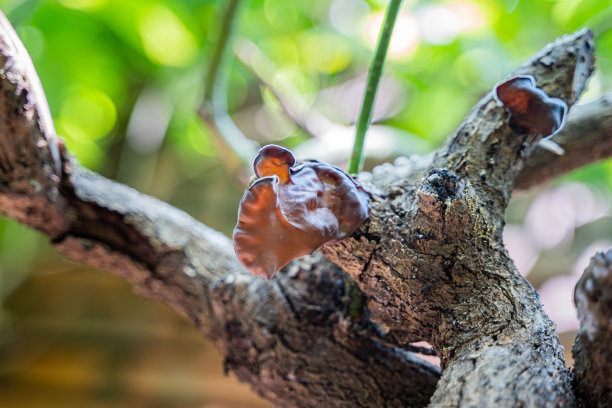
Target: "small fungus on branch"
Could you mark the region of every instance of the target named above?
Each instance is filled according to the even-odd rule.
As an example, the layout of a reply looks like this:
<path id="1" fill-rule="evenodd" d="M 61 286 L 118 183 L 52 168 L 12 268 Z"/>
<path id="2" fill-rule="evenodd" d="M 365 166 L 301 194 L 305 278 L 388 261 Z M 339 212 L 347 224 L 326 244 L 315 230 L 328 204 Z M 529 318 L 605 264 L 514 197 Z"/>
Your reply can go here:
<path id="1" fill-rule="evenodd" d="M 369 216 L 368 195 L 347 174 L 332 166 L 315 161 L 309 161 L 295 165 L 295 159 L 290 151 L 274 144 L 261 148 L 253 164 L 257 180 L 247 189 L 240 203 L 238 221 L 233 234 L 235 252 L 241 263 L 253 273 L 269 279 L 281 268 L 294 258 L 309 254 L 322 245 L 337 242 L 351 235 Z"/>
<path id="2" fill-rule="evenodd" d="M 496 95 L 499 101 L 510 111 L 509 124 L 513 131 L 522 134 L 540 134 L 545 137 L 550 137 L 562 128 L 567 110 L 567 104 L 561 99 L 549 97 L 543 90 L 537 87 L 533 75 L 521 75 L 504 82 L 496 87 Z"/>

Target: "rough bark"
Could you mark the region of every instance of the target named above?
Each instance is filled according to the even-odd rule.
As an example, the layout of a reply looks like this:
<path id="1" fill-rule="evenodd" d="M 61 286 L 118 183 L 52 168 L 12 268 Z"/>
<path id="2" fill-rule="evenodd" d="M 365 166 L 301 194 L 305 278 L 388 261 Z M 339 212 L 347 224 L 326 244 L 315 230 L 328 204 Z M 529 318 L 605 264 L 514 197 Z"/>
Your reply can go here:
<path id="1" fill-rule="evenodd" d="M 539 135 L 521 135 L 513 133 L 507 125 L 507 112 L 489 94 L 481 100 L 436 155 L 422 179 L 406 178 L 391 166 L 383 177 L 363 181 L 372 196 L 372 217 L 353 238 L 322 250 L 325 255 L 343 267 L 371 298 L 369 305 L 375 321 L 383 323 L 391 330 L 404 330 L 402 341 L 429 340 L 442 360 L 443 375 L 431 402 L 431 406 L 571 406 L 575 401 L 569 385 L 569 376 L 553 325 L 543 311 L 535 291 L 518 273 L 503 246 L 501 235 L 504 211 L 512 192 L 514 179 L 524 159 L 539 139 Z M 550 44 L 514 74 L 534 74 L 538 85 L 550 95 L 562 98 L 571 106 L 584 88 L 593 66 L 592 34 L 587 31 L 581 31 Z"/>
<path id="2" fill-rule="evenodd" d="M 49 235 L 58 249 L 73 258 L 113 272 L 129 280 L 141 294 L 169 303 L 212 339 L 226 356 L 226 365 L 261 394 L 283 406 L 426 406 L 439 377 L 437 369 L 397 347 L 422 339 L 431 342 L 441 357 L 444 371 L 430 405 L 435 406 L 572 406 L 574 401 L 565 364 L 553 326 L 543 312 L 535 291 L 517 272 L 501 243 L 503 216 L 516 175 L 538 136 L 513 134 L 506 125 L 506 111 L 489 96 L 480 101 L 424 173 L 422 159 L 407 160 L 360 177 L 371 198 L 372 216 L 352 238 L 321 250 L 351 276 L 320 258 L 307 258 L 288 266 L 271 283 L 244 273 L 234 256 L 228 239 L 168 205 L 80 168 L 53 137 L 53 127 L 40 119 L 46 109 L 40 95 L 32 93 L 23 53 L 14 51 L 19 42 L 5 20 L 0 35 L 2 74 L 0 81 L 0 206 L 3 213 Z M 590 32 L 582 31 L 553 43 L 516 72 L 533 74 L 547 92 L 573 105 L 592 69 L 593 52 Z"/>
<path id="3" fill-rule="evenodd" d="M 575 288 L 574 300 L 577 307 L 580 324 L 580 328 L 573 350 L 575 363 L 573 383 L 577 396 L 586 407 L 612 407 L 612 261 L 612 249 L 605 253 L 599 253 L 594 256 Z"/>
<path id="4" fill-rule="evenodd" d="M 304 259 L 277 280 L 269 282 L 244 272 L 236 259 L 229 239 L 201 224 L 180 210 L 82 168 L 72 159 L 54 135 L 52 123 L 40 120 L 49 112 L 43 94 L 31 92 L 35 77 L 30 61 L 10 25 L 5 20 L 0 23 L 0 148 L 0 208 L 3 214 L 46 233 L 59 251 L 71 258 L 114 273 L 130 281 L 139 294 L 167 303 L 187 318 L 225 354 L 227 368 L 233 370 L 241 380 L 250 382 L 258 392 L 281 406 L 425 406 L 439 378 L 439 369 L 410 353 L 388 343 L 368 319 L 363 296 L 345 273 L 336 266 L 322 259 Z"/>

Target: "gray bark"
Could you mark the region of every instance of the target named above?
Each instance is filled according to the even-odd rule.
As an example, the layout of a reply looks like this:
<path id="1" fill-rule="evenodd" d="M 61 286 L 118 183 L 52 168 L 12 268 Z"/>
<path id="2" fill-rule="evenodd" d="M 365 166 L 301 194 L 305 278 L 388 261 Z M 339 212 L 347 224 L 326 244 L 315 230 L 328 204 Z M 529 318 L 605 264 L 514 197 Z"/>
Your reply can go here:
<path id="1" fill-rule="evenodd" d="M 419 406 L 436 406 L 532 406 L 574 406 L 575 400 L 554 327 L 543 312 L 535 291 L 518 273 L 500 241 L 504 211 L 522 163 L 538 139 L 537 135 L 516 135 L 506 126 L 507 113 L 488 94 L 474 109 L 432 161 L 415 159 L 359 177 L 371 197 L 372 217 L 349 239 L 320 251 L 343 269 L 316 255 L 290 264 L 271 282 L 245 273 L 235 258 L 228 239 L 168 205 L 81 168 L 55 138 L 52 125 L 41 119 L 49 115 L 42 95 L 33 88 L 31 63 L 7 21 L 0 23 L 0 190 L 1 212 L 48 235 L 58 250 L 74 259 L 110 271 L 129 280 L 140 294 L 168 303 L 198 327 L 226 356 L 226 366 L 261 394 L 281 406 Z M 541 88 L 573 105 L 584 86 L 593 64 L 592 35 L 586 30 L 554 42 L 516 72 L 534 74 Z M 402 348 L 419 339 L 431 342 L 442 360 L 443 373 Z"/>
<path id="2" fill-rule="evenodd" d="M 363 295 L 342 270 L 328 261 L 317 258 L 304 259 L 292 266 L 279 279 L 269 282 L 245 272 L 235 258 L 230 239 L 201 224 L 180 210 L 82 168 L 67 153 L 48 121 L 40 120 L 49 112 L 42 92 L 32 92 L 34 73 L 29 58 L 8 22 L 4 19 L 0 24 L 0 62 L 3 66 L 0 81 L 0 208 L 3 214 L 47 234 L 57 249 L 68 257 L 117 274 L 132 283 L 138 294 L 167 303 L 188 319 L 225 354 L 226 368 L 235 372 L 239 379 L 249 382 L 257 392 L 281 406 L 426 406 L 439 378 L 440 369 L 382 339 L 375 326 L 368 320 Z"/>
<path id="3" fill-rule="evenodd" d="M 430 341 L 442 359 L 443 374 L 430 406 L 523 406 L 542 407 L 575 405 L 569 382 L 569 374 L 552 323 L 544 313 L 534 289 L 520 276 L 503 246 L 502 233 L 504 211 L 511 195 L 514 180 L 525 158 L 539 139 L 539 135 L 517 135 L 507 127 L 507 112 L 489 94 L 481 100 L 436 155 L 423 178 L 394 177 L 392 168 L 384 177 L 385 183 L 363 182 L 372 194 L 372 217 L 352 238 L 322 250 L 325 255 L 343 267 L 371 299 L 369 304 L 374 320 L 384 323 L 390 330 L 403 330 L 402 342 L 421 340 Z M 563 98 L 570 107 L 580 95 L 593 68 L 592 34 L 587 31 L 581 31 L 550 44 L 514 73 L 534 75 L 539 86 L 552 96 Z"/>
<path id="4" fill-rule="evenodd" d="M 574 297 L 580 321 L 580 329 L 573 350 L 575 364 L 573 383 L 577 396 L 586 407 L 612 407 L 612 351 L 610 346 L 612 342 L 612 249 L 606 253 L 599 253 L 592 258 L 590 263 L 576 286 Z"/>

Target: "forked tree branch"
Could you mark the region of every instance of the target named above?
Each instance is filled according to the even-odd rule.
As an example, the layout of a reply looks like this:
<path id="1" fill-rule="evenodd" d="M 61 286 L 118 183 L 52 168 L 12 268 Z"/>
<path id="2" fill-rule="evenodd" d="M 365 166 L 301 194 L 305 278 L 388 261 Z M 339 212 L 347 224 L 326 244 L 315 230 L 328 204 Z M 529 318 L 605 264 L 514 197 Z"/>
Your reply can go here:
<path id="1" fill-rule="evenodd" d="M 582 166 L 612 157 L 612 101 L 612 94 L 606 94 L 598 99 L 583 105 L 574 106 L 570 112 L 565 126 L 559 133 L 555 135 L 553 141 L 563 147 L 566 153 L 560 156 L 536 145 L 525 160 L 525 164 L 521 167 L 514 181 L 514 191 L 525 191 L 553 180 Z M 423 156 L 412 156 L 412 158 L 401 158 L 395 168 L 387 164 L 379 167 L 376 172 L 377 176 L 376 184 L 388 184 L 401 179 L 410 178 L 414 180 L 433 164 L 433 154 Z M 368 174 L 367 180 L 372 179 Z"/>
<path id="2" fill-rule="evenodd" d="M 51 136 L 53 129 L 39 119 L 45 105 L 32 94 L 26 68 L 31 65 L 15 50 L 22 46 L 5 20 L 0 31 L 0 59 L 4 73 L 0 80 L 0 146 L 0 205 L 4 214 L 49 234 L 58 250 L 73 258 L 113 272 L 129 280 L 141 294 L 169 303 L 212 339 L 226 356 L 226 365 L 261 394 L 282 406 L 425 406 L 439 377 L 437 369 L 395 346 L 423 339 L 433 344 L 445 368 L 432 401 L 432 406 L 572 406 L 575 400 L 569 386 L 569 376 L 553 326 L 543 312 L 533 288 L 519 275 L 501 244 L 500 234 L 503 212 L 522 161 L 538 138 L 512 134 L 506 125 L 505 110 L 489 98 L 481 101 L 433 162 L 429 172 L 405 172 L 395 166 L 363 183 L 371 197 L 372 216 L 352 238 L 321 250 L 351 275 L 316 257 L 295 262 L 269 282 L 244 273 L 234 257 L 228 239 L 168 205 L 80 168 Z M 533 74 L 549 93 L 564 98 L 570 105 L 575 101 L 592 69 L 591 33 L 582 31 L 553 43 L 518 71 Z M 51 152 L 56 148 L 61 153 L 55 161 Z"/>
<path id="3" fill-rule="evenodd" d="M 371 299 L 369 305 L 374 320 L 386 325 L 391 332 L 403 330 L 403 342 L 422 340 L 431 342 L 442 360 L 443 375 L 431 402 L 432 406 L 573 406 L 574 397 L 569 385 L 569 375 L 553 325 L 543 311 L 535 291 L 519 274 L 504 248 L 501 237 L 505 209 L 512 192 L 514 180 L 525 158 L 539 140 L 538 135 L 514 133 L 507 124 L 508 112 L 489 94 L 480 101 L 437 154 L 426 172 L 417 172 L 409 177 L 396 166 L 385 170 L 363 183 L 371 194 L 372 216 L 353 237 L 335 245 L 320 248 L 324 254 L 345 269 Z M 514 73 L 534 75 L 539 86 L 552 96 L 560 97 L 570 106 L 576 101 L 593 69 L 592 33 L 583 30 L 551 43 Z"/>
<path id="4" fill-rule="evenodd" d="M 56 249 L 70 258 L 114 273 L 128 280 L 140 295 L 167 303 L 193 323 L 203 335 L 211 339 L 225 356 L 226 364 L 241 380 L 249 382 L 257 392 L 281 406 L 425 406 L 439 377 L 439 369 L 410 353 L 379 342 L 381 335 L 367 317 L 366 300 L 347 275 L 330 262 L 320 259 L 305 259 L 288 268 L 288 272 L 272 282 L 247 274 L 236 260 L 229 238 L 201 224 L 185 213 L 153 198 L 82 168 L 67 153 L 62 144 L 55 139 L 51 122 L 40 119 L 49 113 L 43 93 L 32 93 L 32 82 L 36 77 L 27 54 L 8 21 L 1 16 L 0 21 L 0 61 L 2 68 L 0 102 L 0 208 L 4 214 L 49 235 Z M 57 151 L 57 163 L 51 151 Z"/>

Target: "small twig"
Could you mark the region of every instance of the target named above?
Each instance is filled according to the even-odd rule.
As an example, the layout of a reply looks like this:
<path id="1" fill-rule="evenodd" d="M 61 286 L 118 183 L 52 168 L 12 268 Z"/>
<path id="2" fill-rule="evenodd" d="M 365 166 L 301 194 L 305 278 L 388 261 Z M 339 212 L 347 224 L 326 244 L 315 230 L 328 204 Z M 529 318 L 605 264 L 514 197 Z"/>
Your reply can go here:
<path id="1" fill-rule="evenodd" d="M 239 62 L 259 81 L 261 85 L 269 89 L 279 103 L 284 113 L 292 122 L 306 133 L 313 137 L 318 137 L 323 130 L 331 126 L 331 122 L 315 109 L 311 108 L 308 104 L 301 96 L 298 91 L 285 76 L 278 76 L 278 69 L 275 65 L 253 42 L 248 39 L 242 39 L 234 48 L 234 52 L 237 57 Z"/>
<path id="2" fill-rule="evenodd" d="M 431 356 L 437 356 L 437 355 L 434 349 L 428 347 L 418 346 L 411 344 L 407 344 L 409 345 L 404 345 L 402 348 L 407 351 L 424 355 Z"/>
<path id="3" fill-rule="evenodd" d="M 553 138 L 554 142 L 559 144 L 566 152 L 562 157 L 541 148 L 535 148 L 519 172 L 514 182 L 514 190 L 527 190 L 536 185 L 542 184 L 587 164 L 612 157 L 612 97 L 612 93 L 603 95 L 597 100 L 586 104 L 573 107 L 568 116 L 566 126 Z"/>
<path id="4" fill-rule="evenodd" d="M 402 0 L 391 0 L 386 13 L 377 44 L 374 57 L 371 64 L 368 75 L 366 89 L 361 111 L 356 126 L 356 130 L 355 141 L 349 164 L 349 173 L 353 174 L 357 173 L 362 169 L 363 163 L 363 148 L 365 139 L 365 135 L 371 121 L 375 97 L 382 72 L 388 48 L 396 19 Z"/>
<path id="5" fill-rule="evenodd" d="M 222 80 L 220 73 L 229 40 L 232 33 L 232 29 L 240 0 L 230 0 L 224 14 L 217 42 L 210 65 L 205 85 L 204 100 L 199 110 L 199 115 L 217 134 L 217 140 L 222 143 L 237 156 L 243 166 L 248 166 L 257 153 L 257 144 L 246 137 L 234 123 L 227 112 L 226 82 Z"/>
<path id="6" fill-rule="evenodd" d="M 218 78 L 218 74 L 229 39 L 230 38 L 234 19 L 240 0 L 230 0 L 223 17 L 218 39 L 209 68 L 208 74 L 206 79 L 204 100 L 210 103 L 214 102 L 215 91 L 217 90 Z"/>

